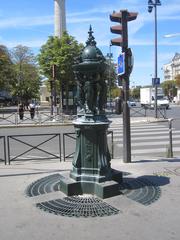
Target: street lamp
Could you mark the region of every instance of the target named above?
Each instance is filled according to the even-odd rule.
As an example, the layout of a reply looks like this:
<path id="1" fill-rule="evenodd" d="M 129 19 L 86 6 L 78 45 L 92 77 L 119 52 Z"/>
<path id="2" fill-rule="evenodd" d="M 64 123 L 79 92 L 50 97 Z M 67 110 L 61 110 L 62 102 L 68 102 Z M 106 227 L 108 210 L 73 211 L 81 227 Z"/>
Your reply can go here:
<path id="1" fill-rule="evenodd" d="M 151 13 L 153 9 L 154 6 L 154 11 L 155 23 L 154 27 L 155 33 L 155 40 L 154 38 L 155 42 L 155 70 L 154 75 L 153 84 L 155 87 L 155 118 L 157 118 L 157 85 L 158 83 L 159 85 L 159 81 L 157 84 L 158 78 L 159 79 L 157 75 L 158 75 L 157 72 L 157 67 L 158 69 L 157 64 L 157 6 L 160 6 L 161 4 L 162 3 L 158 0 L 153 0 L 155 1 L 149 0 L 148 1 L 148 12 Z"/>

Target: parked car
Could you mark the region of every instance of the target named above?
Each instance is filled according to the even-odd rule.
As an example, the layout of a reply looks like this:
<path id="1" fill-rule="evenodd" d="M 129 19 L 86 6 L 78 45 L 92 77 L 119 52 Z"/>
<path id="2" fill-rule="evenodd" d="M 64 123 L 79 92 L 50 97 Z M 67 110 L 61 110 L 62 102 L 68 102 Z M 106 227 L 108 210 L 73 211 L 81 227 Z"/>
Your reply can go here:
<path id="1" fill-rule="evenodd" d="M 136 106 L 136 102 L 132 100 L 129 100 L 128 103 L 129 107 L 135 107 Z"/>

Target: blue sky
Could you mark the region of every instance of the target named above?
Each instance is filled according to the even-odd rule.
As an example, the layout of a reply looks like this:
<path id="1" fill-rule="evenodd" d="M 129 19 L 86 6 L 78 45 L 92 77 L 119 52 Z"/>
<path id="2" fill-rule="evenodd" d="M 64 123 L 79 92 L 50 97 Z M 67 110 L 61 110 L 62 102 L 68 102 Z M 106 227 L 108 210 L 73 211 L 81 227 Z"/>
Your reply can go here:
<path id="1" fill-rule="evenodd" d="M 68 32 L 80 42 L 84 43 L 87 39 L 87 34 L 90 24 L 92 25 L 97 45 L 105 55 L 109 52 L 109 47 L 110 39 L 118 37 L 118 35 L 110 33 L 109 26 L 116 24 L 109 20 L 109 15 L 113 10 L 118 11 L 122 9 L 128 9 L 128 11 L 135 11 L 139 13 L 137 19 L 128 24 L 129 40 L 129 47 L 131 47 L 134 55 L 134 67 L 130 79 L 131 85 L 144 85 L 151 84 L 151 79 L 154 74 L 154 10 L 150 15 L 147 10 L 147 4 L 148 0 L 98 0 L 94 1 L 86 0 L 66 0 L 67 28 Z M 0 0 L 0 43 L 10 48 L 20 44 L 30 47 L 36 54 L 43 43 L 44 44 L 49 36 L 54 34 L 54 0 Z M 164 35 L 169 34 L 180 33 L 180 0 L 161 0 L 162 6 L 158 6 L 158 74 L 163 82 L 163 77 L 162 66 L 170 61 L 176 52 L 180 52 L 180 36 L 176 36 L 171 38 L 165 38 Z M 115 61 L 120 52 L 120 48 L 113 46 L 111 48 Z"/>

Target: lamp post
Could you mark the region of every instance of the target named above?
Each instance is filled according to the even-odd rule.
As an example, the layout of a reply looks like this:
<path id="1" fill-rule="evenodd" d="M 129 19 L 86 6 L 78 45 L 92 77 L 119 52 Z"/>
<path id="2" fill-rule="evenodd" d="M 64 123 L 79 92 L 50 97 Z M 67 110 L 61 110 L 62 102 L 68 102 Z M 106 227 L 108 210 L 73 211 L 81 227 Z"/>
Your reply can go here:
<path id="1" fill-rule="evenodd" d="M 155 45 L 155 70 L 154 75 L 153 84 L 155 87 L 155 118 L 157 118 L 157 85 L 158 75 L 157 71 L 158 67 L 157 62 L 157 6 L 161 6 L 161 2 L 158 0 L 153 0 L 155 1 L 149 0 L 148 1 L 148 12 L 151 13 L 153 9 L 154 6 L 154 10 L 155 26 L 154 24 L 155 37 L 154 41 Z"/>

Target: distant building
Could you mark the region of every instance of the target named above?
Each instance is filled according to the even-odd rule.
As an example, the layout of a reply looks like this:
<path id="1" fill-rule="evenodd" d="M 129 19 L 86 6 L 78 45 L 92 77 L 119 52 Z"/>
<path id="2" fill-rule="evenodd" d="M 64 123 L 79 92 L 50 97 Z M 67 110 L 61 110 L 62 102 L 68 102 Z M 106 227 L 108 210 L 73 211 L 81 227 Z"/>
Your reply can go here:
<path id="1" fill-rule="evenodd" d="M 175 80 L 175 77 L 180 74 L 180 53 L 175 53 L 175 56 L 173 57 L 171 62 L 167 64 L 165 64 L 163 65 L 164 77 L 164 81 L 171 80 Z M 179 104 L 180 102 L 180 89 L 177 89 L 177 95 L 174 100 L 175 102 Z"/>
<path id="2" fill-rule="evenodd" d="M 40 99 L 41 105 L 49 105 L 50 97 L 50 92 L 49 92 L 47 87 L 44 83 L 41 87 L 40 85 Z"/>
<path id="3" fill-rule="evenodd" d="M 167 64 L 165 64 L 163 65 L 164 77 L 164 81 L 170 80 L 174 80 L 177 75 L 180 74 L 180 55 L 179 53 L 175 53 L 175 56 L 173 57 L 171 62 Z"/>

